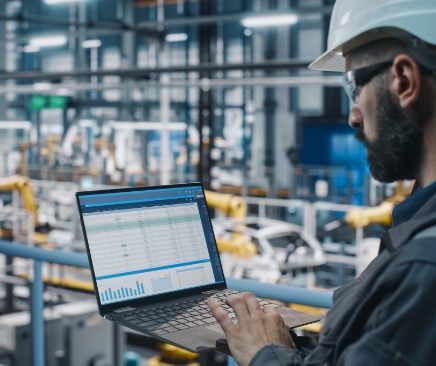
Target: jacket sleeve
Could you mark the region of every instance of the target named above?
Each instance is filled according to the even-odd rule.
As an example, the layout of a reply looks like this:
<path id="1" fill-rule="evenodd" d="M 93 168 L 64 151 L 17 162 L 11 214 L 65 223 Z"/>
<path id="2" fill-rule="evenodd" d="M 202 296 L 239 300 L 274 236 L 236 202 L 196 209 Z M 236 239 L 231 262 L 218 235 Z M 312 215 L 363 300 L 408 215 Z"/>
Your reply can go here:
<path id="1" fill-rule="evenodd" d="M 288 351 L 284 345 L 271 344 L 266 346 L 259 350 L 250 362 L 249 366 L 304 366 L 304 360 L 302 356 L 298 350 L 294 350 Z"/>
<path id="2" fill-rule="evenodd" d="M 297 350 L 290 351 L 286 349 L 286 347 L 279 345 L 271 344 L 261 349 L 253 358 L 249 365 L 250 366 L 304 366 L 304 359 L 307 355 L 315 346 L 311 341 L 309 337 L 299 337 L 291 329 L 290 333 L 297 348 Z"/>
<path id="3" fill-rule="evenodd" d="M 379 280 L 384 283 L 380 288 L 385 289 L 384 294 L 379 293 L 380 299 L 373 299 L 377 303 L 366 324 L 368 331 L 360 338 L 348 346 L 342 353 L 338 361 L 338 366 L 389 365 L 408 366 L 433 364 L 436 359 L 436 348 L 434 344 L 436 337 L 436 328 L 432 325 L 436 324 L 435 299 L 434 295 L 436 291 L 436 267 L 433 263 L 417 262 L 400 264 L 386 276 Z"/>

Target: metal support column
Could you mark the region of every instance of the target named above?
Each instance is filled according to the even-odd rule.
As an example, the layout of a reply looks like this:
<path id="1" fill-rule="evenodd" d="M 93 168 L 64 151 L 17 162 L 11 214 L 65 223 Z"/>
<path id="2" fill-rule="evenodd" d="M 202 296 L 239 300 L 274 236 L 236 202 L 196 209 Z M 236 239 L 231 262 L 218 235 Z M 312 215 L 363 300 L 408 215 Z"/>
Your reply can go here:
<path id="1" fill-rule="evenodd" d="M 5 306 L 5 310 L 8 314 L 9 313 L 13 312 L 14 296 L 13 288 L 14 290 L 14 285 L 10 283 L 6 283 L 5 286 L 6 293 Z M 5 271 L 5 275 L 8 276 L 13 276 L 13 268 L 12 270 L 13 262 L 13 257 L 9 256 L 5 256 L 5 263 L 7 270 Z"/>
<path id="2" fill-rule="evenodd" d="M 165 185 L 170 184 L 170 172 L 171 168 L 170 153 L 170 136 L 169 132 L 170 114 L 170 88 L 160 88 L 160 121 L 162 125 L 161 136 L 161 146 L 160 183 Z M 168 63 L 169 55 L 168 45 L 166 43 L 160 55 L 161 63 Z M 168 84 L 170 80 L 169 74 L 161 74 L 160 81 L 163 84 Z"/>
<path id="3" fill-rule="evenodd" d="M 215 137 L 214 114 L 214 92 L 206 83 L 200 88 L 199 111 L 199 127 L 200 139 L 199 156 L 200 158 L 198 170 L 198 174 L 200 181 L 202 181 L 206 189 L 210 189 L 210 171 L 212 163 L 211 154 Z M 206 63 L 207 64 L 215 62 L 216 44 L 216 25 L 199 25 L 199 50 L 200 64 Z M 199 0 L 199 15 L 214 15 L 217 9 L 216 0 Z M 206 81 L 211 79 L 211 73 L 204 71 L 200 73 L 200 79 Z"/>
<path id="4" fill-rule="evenodd" d="M 125 337 L 125 333 L 120 325 L 113 323 L 113 354 L 114 360 L 116 365 L 122 365 L 124 364 L 124 360 L 123 356 L 124 352 Z"/>
<path id="5" fill-rule="evenodd" d="M 32 336 L 33 365 L 34 366 L 45 366 L 45 336 L 43 312 L 44 308 L 43 291 L 42 268 L 42 261 L 38 260 L 34 260 L 34 274 L 32 290 L 32 309 L 31 314 Z"/>
<path id="6" fill-rule="evenodd" d="M 265 174 L 268 180 L 268 196 L 271 198 L 275 197 L 276 192 L 275 181 L 275 145 L 276 141 L 275 134 L 275 113 L 277 104 L 275 98 L 275 88 L 266 88 L 265 91 L 264 107 L 265 119 Z M 277 29 L 267 29 L 265 35 L 265 60 L 272 60 L 276 57 L 277 35 Z M 275 9 L 277 6 L 277 0 L 270 0 L 270 9 Z M 270 72 L 265 72 L 266 76 L 272 76 Z"/>
<path id="7" fill-rule="evenodd" d="M 0 132 L 1 136 L 0 136 L 3 152 L 5 155 L 4 163 L 5 167 L 4 171 L 8 174 L 8 159 L 6 153 L 6 151 L 14 149 L 11 143 L 14 131 L 4 130 Z M 14 296 L 13 293 L 14 286 L 9 283 L 5 283 L 6 295 L 6 299 L 5 310 L 12 313 L 13 309 Z M 7 111 L 8 105 L 5 94 L 0 97 L 0 120 L 7 120 Z M 0 70 L 6 70 L 6 45 L 5 43 L 1 45 Z M 5 256 L 5 264 L 7 269 L 5 273 L 7 275 L 12 275 L 13 273 L 12 269 L 13 257 L 9 256 Z M 3 39 L 7 38 L 6 26 L 6 22 L 0 22 L 0 38 Z M 6 11 L 6 5 L 4 2 L 0 4 L 0 12 L 5 15 Z M 0 86 L 6 86 L 6 81 L 0 82 Z"/>
<path id="8" fill-rule="evenodd" d="M 121 38 L 121 54 L 122 58 L 121 63 L 122 63 L 121 68 L 126 69 L 136 66 L 136 57 L 137 53 L 136 46 L 136 36 L 134 32 L 124 32 Z M 127 27 L 134 27 L 135 23 L 135 7 L 134 0 L 117 0 L 117 20 L 122 23 Z M 120 116 L 119 115 L 120 120 L 125 121 L 133 120 L 133 108 L 122 107 L 119 112 Z M 121 99 L 124 103 L 133 100 L 131 90 L 121 90 Z"/>

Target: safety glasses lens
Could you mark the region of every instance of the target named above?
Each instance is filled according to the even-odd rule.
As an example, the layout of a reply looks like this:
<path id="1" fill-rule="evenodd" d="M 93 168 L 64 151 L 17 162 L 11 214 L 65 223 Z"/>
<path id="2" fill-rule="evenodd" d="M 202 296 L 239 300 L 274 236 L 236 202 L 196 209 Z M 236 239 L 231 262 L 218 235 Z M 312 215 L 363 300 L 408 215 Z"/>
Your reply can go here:
<path id="1" fill-rule="evenodd" d="M 354 74 L 352 71 L 348 71 L 350 72 L 345 73 L 343 77 L 343 85 L 346 92 L 349 97 L 353 103 L 355 102 L 357 91 L 357 87 Z"/>

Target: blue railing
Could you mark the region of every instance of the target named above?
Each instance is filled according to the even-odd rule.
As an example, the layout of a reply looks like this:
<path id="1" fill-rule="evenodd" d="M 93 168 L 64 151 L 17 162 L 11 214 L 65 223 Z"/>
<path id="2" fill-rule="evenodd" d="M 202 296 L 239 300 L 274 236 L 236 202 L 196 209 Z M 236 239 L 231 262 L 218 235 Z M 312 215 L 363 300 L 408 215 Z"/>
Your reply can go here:
<path id="1" fill-rule="evenodd" d="M 42 262 L 54 263 L 62 265 L 72 266 L 82 268 L 89 268 L 88 257 L 84 254 L 67 252 L 58 250 L 50 251 L 35 247 L 30 247 L 23 244 L 11 244 L 10 242 L 0 241 L 0 253 L 11 256 L 32 259 L 34 262 L 34 274 L 32 286 L 31 313 L 33 361 L 33 366 L 45 366 L 45 347 L 43 310 L 44 306 L 43 295 Z M 259 283 L 255 281 L 229 278 L 227 282 L 228 287 L 240 291 L 252 292 L 257 296 L 280 301 L 287 303 L 294 303 L 326 308 L 330 308 L 332 304 L 332 294 L 328 292 L 315 291 L 299 288 Z"/>

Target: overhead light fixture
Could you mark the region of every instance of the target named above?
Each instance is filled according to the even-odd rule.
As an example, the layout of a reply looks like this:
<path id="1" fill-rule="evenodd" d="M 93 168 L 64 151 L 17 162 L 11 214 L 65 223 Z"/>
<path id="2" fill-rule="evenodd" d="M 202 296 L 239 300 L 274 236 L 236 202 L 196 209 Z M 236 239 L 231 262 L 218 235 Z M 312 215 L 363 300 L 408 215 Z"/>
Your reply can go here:
<path id="1" fill-rule="evenodd" d="M 65 36 L 47 36 L 45 37 L 40 37 L 34 38 L 29 41 L 29 45 L 35 47 L 52 47 L 65 45 L 67 42 L 67 37 Z"/>
<path id="2" fill-rule="evenodd" d="M 180 42 L 185 41 L 188 39 L 188 35 L 185 33 L 175 33 L 173 34 L 167 34 L 165 38 L 167 42 Z"/>
<path id="3" fill-rule="evenodd" d="M 51 5 L 63 4 L 75 2 L 87 1 L 85 0 L 44 0 L 44 3 Z"/>
<path id="4" fill-rule="evenodd" d="M 70 96 L 70 94 L 71 94 L 69 89 L 65 88 L 61 88 L 57 90 L 57 95 L 62 96 Z"/>
<path id="5" fill-rule="evenodd" d="M 33 89 L 36 91 L 45 91 L 50 90 L 52 89 L 52 85 L 51 83 L 43 82 L 39 82 L 41 83 L 37 83 L 33 84 Z"/>
<path id="6" fill-rule="evenodd" d="M 289 14 L 287 15 L 279 15 L 263 16 L 249 17 L 241 20 L 242 25 L 248 28 L 273 26 L 288 25 L 294 24 L 298 22 L 298 16 L 294 14 Z"/>
<path id="7" fill-rule="evenodd" d="M 32 123 L 29 121 L 0 121 L 0 129 L 19 129 L 30 130 L 32 126 Z"/>
<path id="8" fill-rule="evenodd" d="M 28 53 L 35 53 L 40 51 L 40 47 L 38 46 L 31 45 L 27 45 L 22 48 L 23 52 Z"/>
<path id="9" fill-rule="evenodd" d="M 96 39 L 92 40 L 87 40 L 82 42 L 81 45 L 84 48 L 97 48 L 101 46 L 102 42 L 100 40 Z"/>
<path id="10" fill-rule="evenodd" d="M 116 130 L 146 130 L 144 131 L 153 130 L 163 130 L 163 125 L 159 122 L 120 122 L 110 121 L 109 124 L 110 127 Z M 187 129 L 187 124 L 184 122 L 170 122 L 168 125 L 168 130 L 177 131 L 183 131 Z"/>

